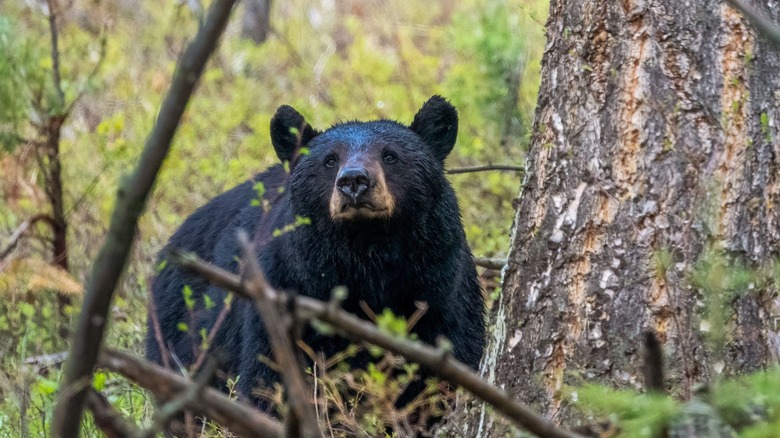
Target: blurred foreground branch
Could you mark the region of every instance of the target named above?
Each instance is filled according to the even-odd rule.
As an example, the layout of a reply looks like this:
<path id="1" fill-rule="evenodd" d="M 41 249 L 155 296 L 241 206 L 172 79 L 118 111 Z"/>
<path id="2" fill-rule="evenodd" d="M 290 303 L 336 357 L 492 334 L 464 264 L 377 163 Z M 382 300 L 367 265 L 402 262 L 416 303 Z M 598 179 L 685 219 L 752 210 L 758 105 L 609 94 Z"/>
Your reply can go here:
<path id="1" fill-rule="evenodd" d="M 727 0 L 725 1 L 741 12 L 753 25 L 760 33 L 767 37 L 770 42 L 776 47 L 780 47 L 780 27 L 770 21 L 768 18 L 753 7 L 745 3 L 741 0 Z"/>
<path id="2" fill-rule="evenodd" d="M 140 431 L 135 426 L 116 411 L 104 395 L 92 388 L 89 388 L 85 404 L 90 411 L 92 411 L 95 425 L 109 438 L 134 438 L 140 435 Z"/>
<path id="3" fill-rule="evenodd" d="M 296 317 L 303 320 L 316 319 L 329 324 L 347 334 L 351 338 L 358 341 L 364 341 L 405 357 L 424 366 L 431 372 L 450 383 L 460 386 L 493 407 L 516 425 L 544 438 L 575 438 L 581 435 L 561 429 L 525 405 L 516 401 L 511 395 L 485 381 L 468 367 L 450 356 L 448 352 L 419 343 L 401 339 L 382 332 L 378 327 L 343 310 L 334 302 L 329 303 L 302 296 L 296 296 L 294 305 L 288 306 L 289 296 L 267 287 L 264 293 L 269 301 L 274 301 L 277 307 L 290 309 Z M 175 252 L 171 256 L 171 261 L 195 272 L 216 285 L 235 292 L 243 298 L 253 299 L 253 294 L 249 293 L 239 277 L 229 272 L 209 264 L 190 254 Z"/>
<path id="4" fill-rule="evenodd" d="M 208 387 L 200 387 L 189 380 L 170 371 L 127 353 L 105 348 L 99 359 L 98 366 L 122 375 L 152 393 L 159 399 L 166 402 L 177 400 L 183 401 L 182 407 L 195 413 L 204 416 L 239 435 L 249 437 L 281 437 L 282 429 L 280 423 L 253 408 L 231 399 L 216 389 Z M 187 394 L 186 398 L 181 394 Z"/>
<path id="5" fill-rule="evenodd" d="M 143 211 L 144 207 L 191 95 L 210 55 L 214 50 L 227 22 L 235 0 L 217 0 L 212 5 L 206 20 L 193 41 L 189 44 L 180 61 L 169 90 L 159 112 L 157 121 L 147 142 L 134 173 L 119 189 L 116 204 L 106 238 L 93 266 L 77 328 L 66 365 L 58 403 L 55 410 L 52 431 L 54 437 L 79 437 L 84 402 L 103 339 L 113 292 L 126 264 L 136 232 L 138 218 Z"/>
<path id="6" fill-rule="evenodd" d="M 291 408 L 291 412 L 295 417 L 294 423 L 300 425 L 303 436 L 310 436 L 321 435 L 313 405 L 309 401 L 311 391 L 307 386 L 302 367 L 294 349 L 294 340 L 290 339 L 289 328 L 293 323 L 287 312 L 279 312 L 275 307 L 273 301 L 275 294 L 267 282 L 257 261 L 253 247 L 245 232 L 238 235 L 242 246 L 245 267 L 246 281 L 243 288 L 252 297 L 255 307 L 263 322 L 270 342 L 275 362 L 283 372 L 281 374 L 284 383 Z"/>

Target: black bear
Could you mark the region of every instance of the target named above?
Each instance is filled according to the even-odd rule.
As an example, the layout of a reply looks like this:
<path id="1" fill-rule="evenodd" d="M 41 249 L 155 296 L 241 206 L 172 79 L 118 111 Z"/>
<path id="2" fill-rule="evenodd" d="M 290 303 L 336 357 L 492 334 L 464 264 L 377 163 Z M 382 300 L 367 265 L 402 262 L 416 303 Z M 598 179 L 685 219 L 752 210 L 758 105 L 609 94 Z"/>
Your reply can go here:
<path id="1" fill-rule="evenodd" d="M 289 172 L 280 164 L 220 195 L 190 215 L 160 254 L 163 260 L 171 249 L 187 250 L 220 267 L 237 273 L 240 251 L 236 230 L 244 229 L 259 242 L 256 256 L 271 286 L 327 301 L 335 286 L 345 286 L 349 293 L 342 306 L 348 311 L 366 318 L 360 301 L 377 313 L 388 307 L 397 315 L 410 316 L 416 310 L 415 301 L 427 302 L 428 309 L 412 329 L 422 341 L 432 345 L 441 334 L 452 342 L 454 357 L 475 369 L 482 355 L 484 340 L 484 303 L 472 257 L 464 235 L 455 194 L 444 175 L 444 161 L 456 142 L 458 118 L 456 109 L 444 99 L 436 95 L 425 103 L 409 126 L 388 120 L 340 123 L 320 133 L 309 126 L 298 112 L 289 106 L 280 106 L 271 122 L 271 139 L 279 159 L 288 163 Z M 164 263 L 152 286 L 152 297 L 163 345 L 172 358 L 186 366 L 194 363 L 202 327 L 209 331 L 222 308 L 225 292 L 172 264 Z M 272 357 L 263 326 L 251 302 L 235 299 L 211 346 L 228 354 L 224 371 L 230 376 L 240 376 L 238 389 L 260 407 L 263 402 L 252 395 L 253 388 L 270 385 L 280 377 L 258 357 Z M 329 356 L 347 347 L 345 339 L 324 336 L 308 328 L 302 338 L 313 348 Z M 146 353 L 150 360 L 163 363 L 153 316 L 149 317 Z M 400 405 L 424 388 L 422 381 L 405 392 Z M 269 206 L 257 201 L 259 186 L 272 201 Z"/>

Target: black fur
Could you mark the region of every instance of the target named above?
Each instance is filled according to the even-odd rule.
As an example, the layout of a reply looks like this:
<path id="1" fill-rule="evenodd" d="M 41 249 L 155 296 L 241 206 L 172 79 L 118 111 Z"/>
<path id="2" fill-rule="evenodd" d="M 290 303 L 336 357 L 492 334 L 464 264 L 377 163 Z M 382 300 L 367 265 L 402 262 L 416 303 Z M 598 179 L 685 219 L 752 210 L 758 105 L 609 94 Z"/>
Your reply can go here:
<path id="1" fill-rule="evenodd" d="M 411 127 L 389 120 L 342 123 L 318 134 L 290 107 L 281 107 L 271 124 L 273 143 L 281 160 L 292 160 L 299 145 L 310 149 L 310 153 L 298 155 L 288 179 L 282 166 L 276 166 L 208 202 L 187 219 L 162 252 L 161 258 L 172 248 L 190 251 L 218 266 L 237 272 L 236 256 L 241 254 L 236 237 L 237 229 L 245 229 L 261 243 L 256 254 L 271 286 L 327 301 L 334 286 L 345 285 L 350 293 L 343 305 L 346 310 L 365 317 L 358 304 L 364 300 L 376 314 L 389 307 L 394 313 L 409 316 L 415 311 L 415 301 L 427 301 L 429 309 L 413 329 L 422 341 L 433 345 L 440 334 L 450 339 L 456 359 L 477 368 L 484 344 L 483 301 L 470 251 L 467 245 L 454 192 L 444 176 L 443 160 L 455 144 L 457 113 L 445 100 L 436 95 L 421 108 Z M 154 304 L 166 345 L 185 365 L 193 363 L 193 340 L 176 328 L 180 321 L 192 324 L 181 293 L 185 283 L 195 292 L 195 327 L 209 329 L 220 311 L 225 293 L 169 263 L 155 279 L 152 289 Z M 339 165 L 329 169 L 323 162 L 334 155 L 343 163 L 360 153 L 363 160 L 379 160 L 395 206 L 391 218 L 332 221 L 328 207 Z M 252 388 L 277 382 L 279 376 L 257 358 L 271 355 L 262 323 L 250 302 L 234 299 L 231 312 L 220 329 L 214 346 L 228 353 L 227 375 L 240 375 L 239 390 L 249 397 Z M 322 336 L 307 328 L 303 341 L 330 356 L 348 345 L 342 338 Z M 277 197 L 268 213 L 249 203 L 256 198 L 255 181 L 262 181 L 269 197 Z M 146 357 L 160 364 L 162 356 L 150 322 Z M 308 217 L 312 222 L 273 238 L 272 232 L 294 222 L 296 216 Z M 411 400 L 424 386 L 421 381 L 403 395 L 400 405 Z M 288 135 L 290 126 L 303 131 L 302 143 Z M 206 293 L 217 305 L 209 311 L 204 308 L 202 294 Z M 392 164 L 382 160 L 389 151 L 398 158 Z M 353 365 L 364 366 L 369 356 L 360 356 Z M 285 190 L 277 196 L 280 186 Z"/>

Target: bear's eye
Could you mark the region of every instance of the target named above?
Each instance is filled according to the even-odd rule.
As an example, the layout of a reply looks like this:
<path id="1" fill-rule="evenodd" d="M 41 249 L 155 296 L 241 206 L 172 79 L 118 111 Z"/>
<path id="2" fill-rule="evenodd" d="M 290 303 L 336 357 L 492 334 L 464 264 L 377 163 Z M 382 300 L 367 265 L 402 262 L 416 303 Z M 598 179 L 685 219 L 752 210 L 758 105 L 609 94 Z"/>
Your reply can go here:
<path id="1" fill-rule="evenodd" d="M 383 154 L 383 159 L 386 163 L 390 164 L 395 163 L 398 159 L 398 158 L 394 153 L 387 151 Z"/>
<path id="2" fill-rule="evenodd" d="M 338 164 L 338 160 L 336 156 L 334 155 L 330 155 L 325 159 L 324 164 L 326 167 L 331 168 L 337 165 Z"/>

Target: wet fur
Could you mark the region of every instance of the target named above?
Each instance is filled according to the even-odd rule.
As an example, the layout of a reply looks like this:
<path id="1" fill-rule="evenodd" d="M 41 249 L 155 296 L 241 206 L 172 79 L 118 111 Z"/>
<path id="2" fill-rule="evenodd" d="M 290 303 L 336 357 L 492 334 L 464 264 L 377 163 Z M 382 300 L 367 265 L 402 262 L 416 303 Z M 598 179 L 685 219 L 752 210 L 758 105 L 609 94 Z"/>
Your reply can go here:
<path id="1" fill-rule="evenodd" d="M 208 202 L 187 219 L 161 253 L 161 260 L 174 248 L 193 252 L 212 264 L 238 273 L 236 258 L 241 252 L 235 234 L 242 228 L 265 244 L 258 246 L 257 257 L 269 281 L 273 287 L 327 301 L 334 286 L 345 285 L 350 293 L 343 304 L 345 310 L 365 317 L 359 303 L 363 300 L 375 313 L 389 307 L 398 315 L 410 316 L 416 310 L 415 301 L 427 301 L 429 309 L 413 329 L 424 343 L 435 344 L 437 336 L 446 336 L 453 344 L 455 358 L 476 369 L 484 346 L 483 300 L 469 248 L 466 243 L 455 195 L 444 175 L 442 160 L 454 145 L 454 139 L 436 140 L 452 131 L 454 110 L 442 99 L 425 105 L 414 121 L 426 131 L 414 131 L 405 125 L 387 120 L 343 123 L 320 133 L 310 128 L 299 114 L 287 106 L 281 108 L 271 125 L 278 156 L 295 160 L 289 178 L 282 166 L 276 166 Z M 209 330 L 221 309 L 226 293 L 169 263 L 153 281 L 152 296 L 166 347 L 185 365 L 193 363 L 193 344 L 201 342 L 176 328 L 181 321 Z M 263 400 L 252 395 L 252 388 L 271 385 L 279 380 L 278 374 L 257 358 L 272 355 L 262 323 L 250 302 L 236 299 L 212 346 L 228 353 L 229 359 L 224 371 L 231 376 L 240 375 L 238 390 L 262 408 Z M 323 168 L 322 159 L 340 144 L 344 154 L 360 154 L 376 169 L 376 204 L 388 207 L 389 214 L 378 219 L 364 214 L 353 217 L 333 217 L 334 172 Z M 316 350 L 331 355 L 348 346 L 343 338 L 323 336 L 307 328 L 302 339 Z M 250 203 L 257 196 L 252 186 L 259 180 L 275 198 L 268 213 Z M 161 351 L 155 338 L 150 317 L 146 357 L 161 364 Z M 397 166 L 375 161 L 380 148 L 392 147 L 399 155 Z M 308 217 L 312 222 L 272 239 L 272 232 L 294 222 L 296 216 Z M 184 284 L 191 286 L 196 304 L 192 321 L 181 296 Z M 418 381 L 399 399 L 399 406 L 411 400 L 425 385 Z M 364 366 L 372 358 L 362 354 L 353 360 L 352 366 Z M 217 305 L 208 311 L 203 305 L 203 294 L 208 294 Z M 285 123 L 303 132 L 304 136 L 285 135 Z M 311 149 L 309 155 L 297 156 L 292 150 L 303 145 Z"/>

